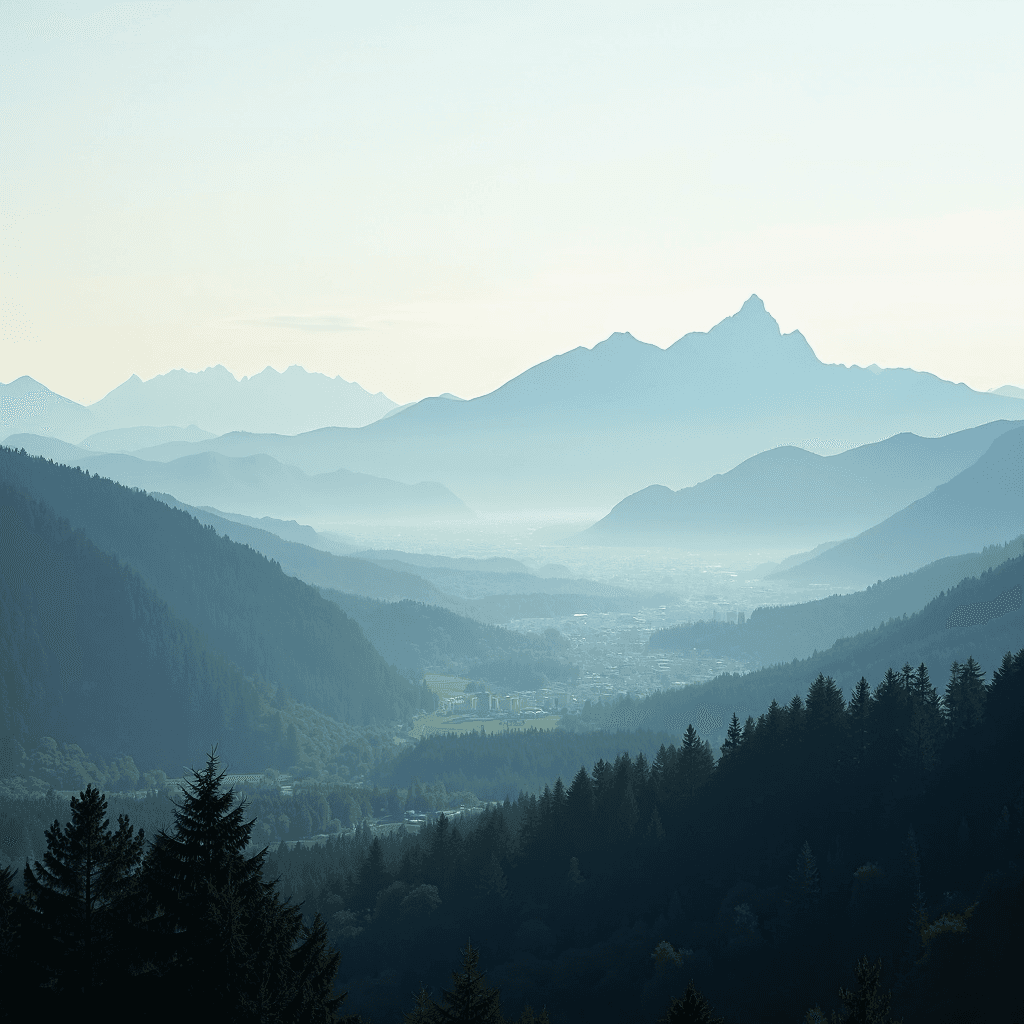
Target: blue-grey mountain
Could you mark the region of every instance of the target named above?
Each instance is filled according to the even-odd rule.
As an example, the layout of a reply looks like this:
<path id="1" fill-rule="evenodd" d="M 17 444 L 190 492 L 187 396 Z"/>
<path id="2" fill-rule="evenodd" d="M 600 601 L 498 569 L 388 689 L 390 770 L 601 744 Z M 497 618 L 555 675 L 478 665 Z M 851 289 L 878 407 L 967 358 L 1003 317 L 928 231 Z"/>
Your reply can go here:
<path id="1" fill-rule="evenodd" d="M 214 451 L 234 457 L 262 453 L 316 474 L 340 468 L 412 482 L 425 478 L 441 481 L 476 510 L 604 509 L 655 481 L 677 490 L 729 469 L 765 449 L 791 444 L 821 452 L 840 451 L 908 431 L 923 436 L 943 435 L 999 419 L 1023 419 L 1021 403 L 1010 397 L 982 393 L 913 370 L 880 370 L 822 364 L 799 332 L 784 335 L 757 297 L 751 297 L 739 312 L 705 333 L 688 334 L 665 350 L 619 333 L 590 349 L 578 348 L 534 366 L 492 393 L 466 402 L 430 398 L 360 429 L 327 428 L 294 437 L 233 434 L 189 446 L 173 444 L 143 455 L 147 458 L 177 458 L 189 451 Z"/>
<path id="2" fill-rule="evenodd" d="M 976 463 L 920 499 L 875 526 L 778 575 L 791 581 L 859 585 L 910 572 L 938 559 L 979 550 L 992 544 L 1002 544 L 1024 532 L 1024 426 L 1000 434 Z"/>
<path id="3" fill-rule="evenodd" d="M 423 520 L 472 518 L 473 513 L 443 485 L 430 482 L 409 484 L 340 469 L 311 476 L 268 455 L 226 456 L 208 450 L 166 462 L 151 461 L 124 454 L 96 454 L 55 439 L 28 435 L 14 435 L 7 440 L 10 446 L 81 468 L 147 491 L 168 492 L 188 504 L 221 506 L 251 517 L 303 516 L 334 522 L 353 520 L 419 519 Z"/>
<path id="4" fill-rule="evenodd" d="M 577 538 L 582 543 L 641 545 L 675 544 L 693 549 L 745 549 L 806 547 L 855 535 L 896 513 L 976 462 L 996 437 L 1019 425 L 1014 421 L 999 421 L 938 438 L 903 434 L 827 457 L 790 446 L 774 449 L 755 456 L 726 473 L 677 492 L 655 484 L 620 501 L 609 514 Z"/>

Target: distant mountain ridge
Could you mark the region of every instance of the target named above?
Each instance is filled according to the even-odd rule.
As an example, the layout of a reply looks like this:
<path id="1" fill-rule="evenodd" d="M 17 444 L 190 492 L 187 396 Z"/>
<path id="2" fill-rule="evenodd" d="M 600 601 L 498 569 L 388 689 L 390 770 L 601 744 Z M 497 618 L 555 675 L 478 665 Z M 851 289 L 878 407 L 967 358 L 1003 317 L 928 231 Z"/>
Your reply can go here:
<path id="1" fill-rule="evenodd" d="M 382 393 L 370 394 L 356 383 L 309 372 L 294 364 L 281 374 L 270 366 L 250 377 L 237 378 L 221 364 L 198 372 L 177 369 L 143 382 L 136 374 L 89 407 L 69 401 L 28 377 L 0 386 L 0 431 L 4 437 L 21 432 L 56 437 L 76 444 L 95 434 L 144 427 L 188 427 L 196 425 L 214 436 L 239 429 L 292 435 L 328 426 L 361 428 L 399 407 Z M 114 451 L 132 450 L 117 446 Z M 162 442 L 150 439 L 149 445 Z"/>
<path id="2" fill-rule="evenodd" d="M 936 439 L 904 434 L 826 457 L 792 447 L 776 448 L 753 457 L 726 473 L 677 492 L 655 484 L 620 501 L 604 519 L 577 537 L 581 543 L 650 545 L 673 544 L 706 549 L 713 547 L 811 546 L 859 533 L 895 513 L 978 461 L 995 438 L 1019 425 L 1011 421 L 998 421 Z"/>
<path id="3" fill-rule="evenodd" d="M 147 461 L 134 455 L 92 453 L 56 439 L 29 435 L 11 435 L 8 445 L 69 465 L 79 466 L 124 484 L 154 492 L 167 492 L 190 504 L 227 507 L 236 512 L 253 517 L 298 515 L 325 518 L 329 521 L 407 519 L 437 520 L 473 518 L 474 513 L 444 486 L 431 482 L 406 484 L 371 475 L 340 470 L 310 476 L 295 466 L 283 464 L 269 455 L 227 456 L 206 450 L 167 462 Z"/>
<path id="4" fill-rule="evenodd" d="M 477 511 L 556 509 L 596 512 L 596 519 L 624 497 L 657 480 L 677 490 L 730 469 L 764 449 L 790 445 L 831 454 L 907 431 L 923 436 L 944 435 L 1000 419 L 1024 419 L 1024 409 L 1016 399 L 978 392 L 915 370 L 873 370 L 820 363 L 799 331 L 783 335 L 759 298 L 751 296 L 739 312 L 705 333 L 690 333 L 665 350 L 619 333 L 589 349 L 580 347 L 536 365 L 488 395 L 462 402 L 433 397 L 359 429 L 324 428 L 294 437 L 236 432 L 192 445 L 172 444 L 138 454 L 167 461 L 190 452 L 211 451 L 238 456 L 263 453 L 316 474 L 340 468 L 411 482 L 427 477 L 441 482 Z"/>

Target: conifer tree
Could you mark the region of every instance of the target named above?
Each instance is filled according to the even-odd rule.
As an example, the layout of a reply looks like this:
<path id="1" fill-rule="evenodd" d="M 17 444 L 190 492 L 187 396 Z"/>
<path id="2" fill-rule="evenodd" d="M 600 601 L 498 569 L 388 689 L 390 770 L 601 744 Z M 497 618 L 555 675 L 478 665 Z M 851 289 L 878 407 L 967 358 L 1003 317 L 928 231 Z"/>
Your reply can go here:
<path id="1" fill-rule="evenodd" d="M 855 761 L 860 767 L 866 764 L 870 740 L 872 708 L 872 698 L 869 685 L 863 676 L 854 689 L 847 711 L 850 728 L 850 735 Z"/>
<path id="2" fill-rule="evenodd" d="M 677 771 L 682 792 L 691 799 L 699 788 L 708 783 L 714 768 L 714 763 L 709 744 L 701 739 L 691 723 L 685 732 L 677 761 Z"/>
<path id="3" fill-rule="evenodd" d="M 832 1017 L 832 1024 L 901 1024 L 889 1015 L 890 994 L 880 992 L 881 959 L 873 964 L 863 955 L 857 962 L 855 969 L 857 985 L 856 990 L 848 990 L 841 987 L 839 993 L 843 1006 L 842 1016 L 833 1012 Z"/>
<path id="4" fill-rule="evenodd" d="M 23 919 L 23 903 L 14 893 L 14 880 L 17 872 L 11 867 L 0 868 L 0 991 L 11 992 L 14 987 L 25 987 L 23 956 L 24 950 Z"/>
<path id="5" fill-rule="evenodd" d="M 950 678 L 943 700 L 950 736 L 954 738 L 980 724 L 983 718 L 985 699 L 984 674 L 972 656 L 965 664 L 959 665 L 955 660 L 951 668 Z"/>
<path id="6" fill-rule="evenodd" d="M 28 912 L 26 924 L 38 963 L 56 990 L 75 996 L 93 991 L 123 972 L 129 952 L 129 922 L 137 872 L 142 862 L 144 834 L 136 835 L 126 816 L 119 816 L 117 832 L 111 832 L 105 797 L 92 785 L 71 801 L 72 820 L 62 829 L 57 819 L 45 833 L 47 849 L 42 861 L 24 869 L 25 896 Z"/>
<path id="7" fill-rule="evenodd" d="M 721 747 L 722 758 L 725 759 L 738 752 L 743 742 L 743 732 L 737 715 L 734 711 L 727 731 L 726 738 Z"/>
<path id="8" fill-rule="evenodd" d="M 665 1015 L 659 1019 L 659 1024 L 725 1024 L 724 1018 L 716 1016 L 709 1002 L 695 986 L 692 978 L 682 998 L 674 998 Z"/>
<path id="9" fill-rule="evenodd" d="M 500 992 L 496 989 L 487 987 L 483 973 L 478 970 L 479 952 L 468 942 L 463 952 L 461 972 L 453 972 L 453 988 L 442 993 L 442 1003 L 435 1006 L 436 1021 L 446 1024 L 504 1024 L 500 1006 Z"/>

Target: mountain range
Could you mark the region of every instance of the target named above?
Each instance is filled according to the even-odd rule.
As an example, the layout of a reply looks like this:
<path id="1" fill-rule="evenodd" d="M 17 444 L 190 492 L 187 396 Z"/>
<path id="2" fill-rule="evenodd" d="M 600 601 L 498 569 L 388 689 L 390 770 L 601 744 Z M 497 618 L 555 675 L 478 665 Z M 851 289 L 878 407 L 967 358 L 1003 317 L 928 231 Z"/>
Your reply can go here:
<path id="1" fill-rule="evenodd" d="M 281 374 L 269 366 L 257 374 L 239 380 L 220 364 L 195 373 L 178 369 L 143 382 L 136 374 L 92 405 L 84 406 L 61 397 L 27 376 L 0 386 L 0 433 L 33 433 L 78 443 L 88 439 L 96 450 L 131 451 L 130 428 L 155 427 L 200 428 L 203 433 L 217 435 L 234 430 L 252 430 L 290 435 L 326 426 L 361 427 L 399 407 L 382 393 L 370 394 L 355 383 L 291 366 Z M 179 439 L 171 432 L 159 437 L 140 434 L 137 448 Z M 128 437 L 110 437 L 111 431 L 128 431 Z"/>
<path id="2" fill-rule="evenodd" d="M 762 451 L 787 445 L 829 455 L 905 432 L 926 436 L 944 435 L 1000 419 L 1024 419 L 1024 408 L 1016 398 L 984 393 L 911 369 L 869 369 L 821 363 L 799 331 L 783 335 L 759 298 L 752 296 L 739 311 L 707 332 L 688 334 L 665 350 L 618 333 L 590 349 L 579 347 L 532 367 L 493 392 L 469 401 L 430 398 L 358 429 L 329 427 L 294 436 L 234 432 L 193 444 L 173 443 L 135 453 L 142 458 L 168 460 L 207 450 L 237 457 L 264 454 L 317 475 L 341 468 L 411 483 L 426 478 L 441 482 L 477 511 L 591 510 L 597 518 L 623 498 L 655 482 L 677 490 L 726 471 Z"/>
<path id="3" fill-rule="evenodd" d="M 906 433 L 827 457 L 790 446 L 759 453 L 728 472 L 676 492 L 655 484 L 620 501 L 609 514 L 577 538 L 580 543 L 643 545 L 673 544 L 698 549 L 806 547 L 854 535 L 886 519 L 975 463 L 998 436 L 1018 426 L 1017 422 L 999 421 L 941 437 L 925 438 Z"/>

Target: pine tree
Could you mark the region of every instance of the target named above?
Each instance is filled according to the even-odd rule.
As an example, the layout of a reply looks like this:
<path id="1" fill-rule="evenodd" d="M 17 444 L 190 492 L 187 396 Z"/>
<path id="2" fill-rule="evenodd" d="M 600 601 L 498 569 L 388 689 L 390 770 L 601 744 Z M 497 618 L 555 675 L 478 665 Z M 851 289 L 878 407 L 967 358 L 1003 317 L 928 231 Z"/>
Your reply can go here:
<path id="1" fill-rule="evenodd" d="M 867 956 L 862 956 L 857 962 L 855 969 L 857 987 L 855 991 L 848 990 L 841 987 L 839 993 L 843 1006 L 842 1016 L 833 1012 L 832 1017 L 832 1024 L 901 1024 L 892 1019 L 889 1013 L 890 993 L 880 993 L 881 959 L 874 964 L 870 963 Z"/>
<path id="2" fill-rule="evenodd" d="M 504 1024 L 500 1006 L 499 990 L 486 987 L 483 973 L 478 970 L 479 952 L 468 942 L 463 954 L 461 972 L 453 972 L 453 988 L 442 993 L 442 1003 L 435 1006 L 436 1020 L 445 1024 Z"/>
<path id="3" fill-rule="evenodd" d="M 338 1001 L 331 992 L 339 958 L 326 947 L 326 929 L 318 916 L 309 930 L 303 927 L 300 908 L 280 900 L 276 882 L 262 880 L 266 849 L 248 858 L 244 855 L 255 820 L 244 821 L 245 802 L 235 804 L 234 791 L 222 789 L 224 775 L 214 748 L 204 769 L 187 782 L 181 803 L 175 805 L 172 832 L 160 831 L 147 862 L 146 881 L 151 900 L 153 942 L 167 978 L 167 997 L 162 1006 L 167 1020 L 182 1019 L 200 1007 L 207 1018 L 227 1021 L 266 1022 L 288 1020 L 315 1022 L 335 1020 Z"/>
<path id="4" fill-rule="evenodd" d="M 736 713 L 734 712 L 729 726 L 727 732 L 726 738 L 721 747 L 722 758 L 725 759 L 738 752 L 742 745 L 743 739 L 743 731 Z"/>
<path id="5" fill-rule="evenodd" d="M 950 679 L 943 700 L 950 736 L 954 738 L 982 723 L 984 713 L 985 697 L 984 674 L 972 656 L 963 666 L 954 661 L 951 667 Z"/>
<path id="6" fill-rule="evenodd" d="M 725 1024 L 724 1018 L 716 1016 L 710 1004 L 700 991 L 696 989 L 692 978 L 682 998 L 674 998 L 665 1015 L 659 1020 L 659 1024 Z"/>
<path id="7" fill-rule="evenodd" d="M 50 976 L 52 987 L 73 997 L 88 993 L 122 975 L 129 952 L 131 905 L 144 844 L 143 832 L 136 835 L 126 816 L 119 816 L 117 832 L 112 832 L 106 815 L 107 801 L 91 784 L 71 804 L 72 820 L 62 829 L 58 820 L 45 832 L 47 850 L 42 861 L 24 869 L 25 896 L 28 913 L 26 922 L 42 972 Z"/>
<path id="8" fill-rule="evenodd" d="M 685 732 L 677 761 L 677 769 L 681 789 L 684 794 L 692 799 L 697 790 L 707 783 L 711 776 L 714 768 L 714 763 L 709 744 L 702 741 L 691 723 Z"/>
<path id="9" fill-rule="evenodd" d="M 858 766 L 862 767 L 866 764 L 870 740 L 872 708 L 872 699 L 869 685 L 863 676 L 855 686 L 847 711 L 850 728 L 850 737 L 855 761 Z"/>

